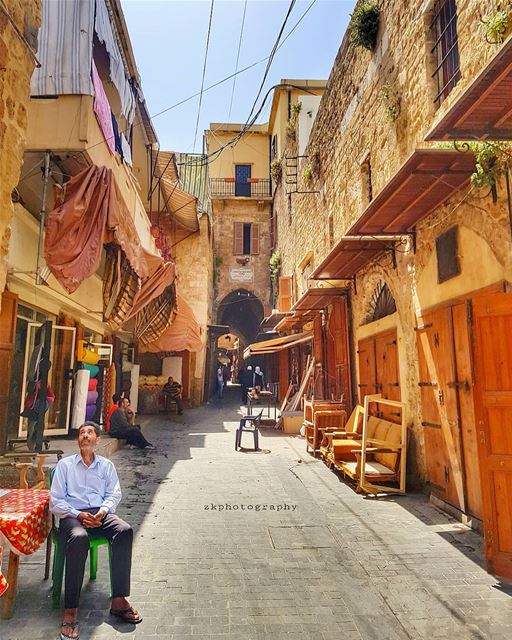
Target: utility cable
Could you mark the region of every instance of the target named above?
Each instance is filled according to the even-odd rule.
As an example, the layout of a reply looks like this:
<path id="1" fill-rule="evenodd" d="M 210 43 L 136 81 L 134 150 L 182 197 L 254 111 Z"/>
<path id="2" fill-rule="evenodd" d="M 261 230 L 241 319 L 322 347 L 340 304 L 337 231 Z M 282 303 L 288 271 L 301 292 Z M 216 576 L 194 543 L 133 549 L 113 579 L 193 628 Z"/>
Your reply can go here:
<path id="1" fill-rule="evenodd" d="M 201 111 L 202 101 L 204 90 L 204 85 L 207 63 L 212 24 L 214 5 L 215 0 L 211 0 L 211 4 L 209 21 L 207 37 L 206 44 L 204 61 L 201 84 L 201 88 L 199 96 L 199 101 L 197 117 L 194 136 L 194 140 L 192 150 L 195 151 L 195 147 L 196 143 Z"/>
<path id="2" fill-rule="evenodd" d="M 242 41 L 246 14 L 247 4 L 247 0 L 245 0 L 242 19 L 240 35 L 237 54 L 235 69 L 235 75 L 238 70 L 238 67 L 240 55 Z M 236 82 L 236 74 L 233 78 L 233 83 L 231 95 L 230 102 L 228 117 L 228 121 L 230 120 L 232 109 L 234 95 Z"/>

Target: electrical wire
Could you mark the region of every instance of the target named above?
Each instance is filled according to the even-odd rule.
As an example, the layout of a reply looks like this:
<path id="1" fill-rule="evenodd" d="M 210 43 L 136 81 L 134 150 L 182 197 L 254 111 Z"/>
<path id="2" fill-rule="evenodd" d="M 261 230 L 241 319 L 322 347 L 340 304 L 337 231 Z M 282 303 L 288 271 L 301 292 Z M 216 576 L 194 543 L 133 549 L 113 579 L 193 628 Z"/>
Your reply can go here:
<path id="1" fill-rule="evenodd" d="M 203 90 L 203 94 L 221 85 L 235 77 L 259 65 L 268 60 L 270 56 L 266 57 L 254 62 L 240 70 L 227 76 L 220 80 L 210 85 Z M 150 116 L 151 119 L 159 117 L 177 108 L 199 96 L 201 92 L 197 92 L 189 96 Z M 284 45 L 286 41 L 293 33 L 317 1 L 313 0 L 298 20 L 283 39 L 275 51 L 278 51 Z M 102 140 L 82 150 L 85 152 L 102 144 L 106 144 L 107 140 Z M 142 125 L 142 121 L 132 125 L 133 127 Z M 220 152 L 224 149 L 215 151 L 214 153 Z M 205 166 L 199 164 L 196 166 Z M 126 133 L 126 130 L 121 132 Z M 182 166 L 186 163 L 181 163 Z M 228 144 L 227 146 L 232 146 Z"/>
<path id="2" fill-rule="evenodd" d="M 242 19 L 240 35 L 239 39 L 237 55 L 235 67 L 235 75 L 238 70 L 238 67 L 240 55 L 242 41 L 244 29 L 246 13 L 247 5 L 247 0 L 245 0 Z M 230 120 L 232 109 L 234 95 L 236 82 L 236 74 L 233 79 L 233 83 L 231 95 L 230 102 L 228 117 L 228 121 Z"/>
<path id="3" fill-rule="evenodd" d="M 211 5 L 206 44 L 204 61 L 199 99 L 198 111 L 197 116 L 194 136 L 194 140 L 192 150 L 194 153 L 199 125 L 202 102 L 203 95 L 204 91 L 204 85 L 207 63 L 211 31 L 213 15 L 214 5 L 215 0 L 211 0 Z"/>

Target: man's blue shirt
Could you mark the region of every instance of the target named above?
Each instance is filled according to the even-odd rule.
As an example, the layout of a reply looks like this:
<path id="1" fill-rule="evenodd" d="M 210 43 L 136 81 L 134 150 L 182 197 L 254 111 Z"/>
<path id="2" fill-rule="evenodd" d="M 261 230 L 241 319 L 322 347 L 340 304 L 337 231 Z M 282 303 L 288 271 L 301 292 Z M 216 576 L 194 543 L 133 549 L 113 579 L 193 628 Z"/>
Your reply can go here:
<path id="1" fill-rule="evenodd" d="M 99 508 L 107 513 L 113 513 L 121 500 L 121 490 L 116 469 L 111 461 L 96 454 L 91 466 L 86 466 L 80 454 L 75 454 L 59 461 L 52 481 L 50 493 L 50 508 L 53 514 L 59 518 L 70 516 L 77 517 L 80 511 L 92 508 Z"/>

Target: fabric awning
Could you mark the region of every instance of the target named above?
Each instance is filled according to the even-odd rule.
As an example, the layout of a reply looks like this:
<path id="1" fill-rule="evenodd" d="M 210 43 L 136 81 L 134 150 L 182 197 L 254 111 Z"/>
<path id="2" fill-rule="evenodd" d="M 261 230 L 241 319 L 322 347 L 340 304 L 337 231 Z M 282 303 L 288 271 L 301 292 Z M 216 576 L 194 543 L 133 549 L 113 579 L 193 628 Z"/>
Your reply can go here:
<path id="1" fill-rule="evenodd" d="M 194 312 L 191 308 L 180 295 L 178 295 L 176 313 L 173 321 L 157 340 L 149 344 L 140 346 L 140 351 L 153 353 L 166 352 L 178 352 L 182 351 L 197 352 L 202 350 L 203 346 L 201 338 L 201 332 L 200 325 L 195 316 Z"/>
<path id="2" fill-rule="evenodd" d="M 389 242 L 377 240 L 361 240 L 353 239 L 349 240 L 342 238 L 334 247 L 328 255 L 322 262 L 313 272 L 309 278 L 318 280 L 327 279 L 352 279 L 360 269 L 373 259 L 393 247 L 394 242 Z"/>
<path id="3" fill-rule="evenodd" d="M 292 310 L 301 311 L 320 311 L 327 307 L 332 302 L 332 298 L 338 296 L 343 296 L 348 294 L 349 289 L 337 287 L 329 287 L 324 287 L 309 288 L 296 303 L 292 306 Z"/>
<path id="4" fill-rule="evenodd" d="M 272 354 L 298 345 L 312 340 L 313 336 L 312 332 L 305 332 L 303 333 L 280 337 L 265 341 L 251 344 L 244 351 L 244 359 L 245 359 L 251 356 Z"/>
<path id="5" fill-rule="evenodd" d="M 175 155 L 173 152 L 166 152 L 160 151 L 157 156 L 155 164 L 156 176 L 160 183 L 165 205 L 169 212 L 179 225 L 191 232 L 199 230 L 198 211 L 198 199 L 180 188 L 180 181 L 177 169 Z"/>
<path id="6" fill-rule="evenodd" d="M 498 52 L 448 110 L 427 136 L 426 140 L 512 140 L 512 36 L 499 48 Z"/>
<path id="7" fill-rule="evenodd" d="M 410 232 L 418 222 L 441 205 L 458 190 L 462 190 L 469 182 L 470 176 L 475 170 L 475 160 L 473 152 L 462 153 L 455 150 L 435 149 L 420 149 L 415 151 L 399 170 L 368 206 L 359 219 L 348 232 L 347 235 L 400 234 Z"/>

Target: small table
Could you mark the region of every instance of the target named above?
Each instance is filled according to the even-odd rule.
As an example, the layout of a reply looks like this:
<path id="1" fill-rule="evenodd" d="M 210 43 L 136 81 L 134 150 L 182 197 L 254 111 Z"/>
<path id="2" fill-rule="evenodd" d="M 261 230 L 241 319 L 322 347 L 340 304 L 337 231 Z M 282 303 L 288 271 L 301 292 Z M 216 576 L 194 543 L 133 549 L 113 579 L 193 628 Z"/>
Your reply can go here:
<path id="1" fill-rule="evenodd" d="M 274 403 L 273 410 L 274 408 L 274 419 L 277 419 L 277 410 L 272 392 L 268 391 L 260 391 L 257 398 L 251 396 L 250 392 L 248 392 L 247 397 L 247 402 L 248 416 L 252 415 L 252 405 L 257 401 L 266 401 L 267 405 L 267 413 L 269 419 L 271 417 L 271 413 L 272 403 Z"/>
<path id="2" fill-rule="evenodd" d="M 11 617 L 16 590 L 20 555 L 30 555 L 37 551 L 46 540 L 51 530 L 51 517 L 49 509 L 49 491 L 45 489 L 0 489 L 0 491 L 8 491 L 0 497 L 0 543 L 6 546 L 9 550 L 9 560 L 6 580 L 0 571 L 0 597 L 3 592 L 1 619 L 7 619 Z"/>

